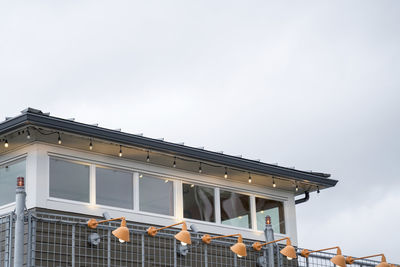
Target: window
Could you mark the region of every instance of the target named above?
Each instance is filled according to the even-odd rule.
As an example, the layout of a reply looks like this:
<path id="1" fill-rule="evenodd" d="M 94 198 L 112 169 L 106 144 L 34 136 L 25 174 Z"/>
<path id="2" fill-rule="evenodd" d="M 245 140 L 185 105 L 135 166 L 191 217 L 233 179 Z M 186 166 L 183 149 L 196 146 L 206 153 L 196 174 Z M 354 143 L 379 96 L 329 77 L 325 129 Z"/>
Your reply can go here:
<path id="1" fill-rule="evenodd" d="M 161 179 L 151 176 L 143 174 L 138 177 L 140 177 L 139 184 L 139 200 L 140 210 L 143 211 L 174 216 L 174 206 L 173 185 L 173 181 L 166 179 Z"/>
<path id="2" fill-rule="evenodd" d="M 54 158 L 50 158 L 50 196 L 60 198 L 77 201 L 85 202 L 89 202 L 89 166 L 59 159 Z"/>
<path id="3" fill-rule="evenodd" d="M 215 222 L 214 205 L 214 189 L 206 187 L 189 184 L 183 184 L 183 210 L 184 218 L 194 219 L 198 220 L 211 222 Z"/>
<path id="4" fill-rule="evenodd" d="M 14 162 L 6 165 L 0 166 L 0 206 L 10 203 L 15 202 L 15 197 L 17 177 L 25 177 L 26 167 L 25 160 L 22 161 Z"/>
<path id="5" fill-rule="evenodd" d="M 223 190 L 221 190 L 220 193 L 221 224 L 222 224 L 246 228 L 251 228 L 250 203 L 250 196 Z"/>
<path id="6" fill-rule="evenodd" d="M 133 174 L 128 172 L 112 169 L 96 167 L 96 204 L 98 204 L 116 207 L 129 209 L 133 209 Z"/>
<path id="7" fill-rule="evenodd" d="M 275 233 L 285 234 L 285 226 L 284 213 L 283 202 L 276 201 L 267 199 L 261 198 L 256 197 L 256 207 L 257 229 L 260 230 L 264 230 L 265 226 L 265 218 L 267 215 L 271 217 L 271 224 Z"/>

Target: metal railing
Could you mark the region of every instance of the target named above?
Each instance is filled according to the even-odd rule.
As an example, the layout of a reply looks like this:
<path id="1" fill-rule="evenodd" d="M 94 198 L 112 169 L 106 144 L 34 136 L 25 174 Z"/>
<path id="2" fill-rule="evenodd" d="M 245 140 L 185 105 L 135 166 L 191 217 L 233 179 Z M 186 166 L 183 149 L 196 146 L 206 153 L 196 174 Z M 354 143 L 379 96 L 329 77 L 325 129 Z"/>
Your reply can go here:
<path id="1" fill-rule="evenodd" d="M 268 256 L 266 249 L 255 251 L 250 247 L 255 240 L 243 240 L 247 247 L 248 256 L 241 258 L 236 257 L 229 248 L 238 240 L 234 238 L 227 238 L 215 240 L 208 245 L 202 243 L 200 233 L 192 233 L 192 245 L 182 247 L 173 236 L 180 230 L 176 229 L 166 229 L 160 232 L 154 237 L 150 237 L 146 231 L 149 225 L 137 223 L 126 223 L 130 231 L 130 242 L 121 243 L 110 232 L 119 226 L 119 222 L 110 222 L 104 225 L 99 225 L 96 230 L 87 227 L 88 217 L 54 213 L 50 212 L 37 211 L 26 213 L 25 228 L 24 266 L 33 267 L 52 266 L 56 267 L 63 266 L 67 267 L 96 266 L 100 267 L 123 266 L 181 266 L 206 267 L 210 266 L 227 267 L 267 266 Z M 335 267 L 330 260 L 335 254 L 321 252 L 313 254 L 306 258 L 300 256 L 301 249 L 297 248 L 299 258 L 289 261 L 278 252 L 283 246 L 274 244 L 274 267 Z M 14 213 L 0 216 L 0 267 L 11 267 L 13 262 L 12 258 L 13 250 L 13 229 Z M 380 262 L 368 260 L 363 260 L 349 266 L 360 267 L 373 267 Z M 93 242 L 88 242 L 90 237 Z"/>

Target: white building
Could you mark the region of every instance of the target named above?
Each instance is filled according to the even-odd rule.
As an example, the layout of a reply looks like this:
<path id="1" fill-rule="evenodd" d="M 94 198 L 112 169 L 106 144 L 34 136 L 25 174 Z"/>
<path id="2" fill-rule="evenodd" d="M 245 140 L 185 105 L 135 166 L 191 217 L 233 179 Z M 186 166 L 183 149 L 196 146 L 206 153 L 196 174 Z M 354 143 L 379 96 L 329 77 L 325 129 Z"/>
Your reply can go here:
<path id="1" fill-rule="evenodd" d="M 216 234 L 228 234 L 239 232 L 247 239 L 264 240 L 264 229 L 265 215 L 270 215 L 275 234 L 282 237 L 289 236 L 292 240 L 293 244 L 297 245 L 296 214 L 296 196 L 308 198 L 308 193 L 335 186 L 336 180 L 329 179 L 329 174 L 302 171 L 243 158 L 146 137 L 103 128 L 97 126 L 54 117 L 37 110 L 29 108 L 16 117 L 8 118 L 0 124 L 0 215 L 14 210 L 16 176 L 25 176 L 27 196 L 27 208 L 65 212 L 94 216 L 101 216 L 106 210 L 113 217 L 125 216 L 127 220 L 152 225 L 169 225 L 183 219 L 188 222 L 196 223 L 201 231 Z"/>

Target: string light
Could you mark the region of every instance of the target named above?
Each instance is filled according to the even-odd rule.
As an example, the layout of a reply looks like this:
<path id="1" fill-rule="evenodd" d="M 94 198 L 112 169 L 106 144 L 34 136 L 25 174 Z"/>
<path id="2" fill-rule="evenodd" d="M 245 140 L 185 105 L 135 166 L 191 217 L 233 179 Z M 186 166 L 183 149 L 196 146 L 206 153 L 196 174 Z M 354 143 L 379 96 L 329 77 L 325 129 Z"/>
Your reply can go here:
<path id="1" fill-rule="evenodd" d="M 150 162 L 149 150 L 148 152 L 147 150 L 147 154 L 146 161 L 149 162 Z"/>
<path id="2" fill-rule="evenodd" d="M 273 177 L 273 186 L 275 189 L 276 186 L 275 179 Z"/>
<path id="3" fill-rule="evenodd" d="M 28 127 L 27 129 L 27 139 L 30 139 L 31 137 L 30 132 Z"/>
<path id="4" fill-rule="evenodd" d="M 61 145 L 62 143 L 61 137 L 59 132 L 58 134 L 58 144 Z"/>
<path id="5" fill-rule="evenodd" d="M 201 173 L 202 173 L 202 164 L 200 161 L 199 166 L 198 172 Z"/>
<path id="6" fill-rule="evenodd" d="M 248 183 L 252 183 L 252 178 L 250 172 L 249 174 Z"/>
<path id="7" fill-rule="evenodd" d="M 174 158 L 173 167 L 176 168 L 176 155 Z"/>
<path id="8" fill-rule="evenodd" d="M 5 139 L 4 147 L 6 148 L 10 147 L 9 146 L 7 139 Z"/>
<path id="9" fill-rule="evenodd" d="M 93 148 L 92 140 L 90 139 L 89 149 L 92 150 Z"/>
<path id="10" fill-rule="evenodd" d="M 224 178 L 227 179 L 228 178 L 227 167 L 225 167 L 225 171 Z"/>
<path id="11" fill-rule="evenodd" d="M 122 157 L 123 153 L 122 155 L 122 146 L 120 144 L 119 157 Z"/>

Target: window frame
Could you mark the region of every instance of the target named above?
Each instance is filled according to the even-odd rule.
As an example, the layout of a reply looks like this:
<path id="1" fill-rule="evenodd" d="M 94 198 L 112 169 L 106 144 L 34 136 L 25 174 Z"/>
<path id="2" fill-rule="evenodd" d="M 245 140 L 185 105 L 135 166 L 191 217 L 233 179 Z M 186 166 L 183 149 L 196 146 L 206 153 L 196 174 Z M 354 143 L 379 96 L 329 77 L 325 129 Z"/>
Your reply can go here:
<path id="1" fill-rule="evenodd" d="M 27 172 L 28 166 L 27 157 L 25 153 L 24 155 L 22 155 L 4 160 L 0 162 L 0 167 L 4 167 L 3 166 L 15 164 L 24 161 L 25 163 L 25 177 L 24 175 L 25 183 L 25 187 L 27 184 L 27 180 L 26 178 L 28 171 Z M 1 205 L 0 206 L 0 210 L 3 209 L 14 206 L 16 202 L 14 197 L 14 201 Z M 16 183 L 17 181 L 15 179 L 15 189 L 16 187 Z"/>
<path id="2" fill-rule="evenodd" d="M 50 158 L 55 158 L 89 166 L 89 203 L 47 196 L 47 199 L 61 202 L 95 207 L 133 214 L 144 215 L 172 220 L 184 220 L 191 223 L 197 223 L 210 226 L 216 226 L 239 231 L 255 232 L 259 234 L 264 232 L 257 229 L 256 208 L 256 197 L 275 201 L 282 202 L 284 208 L 285 230 L 285 234 L 275 233 L 281 236 L 288 236 L 288 231 L 289 227 L 287 219 L 289 218 L 289 200 L 287 196 L 273 195 L 272 193 L 264 194 L 260 191 L 248 189 L 240 189 L 233 186 L 227 186 L 217 182 L 197 180 L 189 175 L 185 177 L 185 172 L 179 173 L 174 173 L 167 170 L 150 170 L 134 166 L 133 162 L 127 162 L 119 164 L 117 160 L 113 163 L 101 160 L 96 160 L 86 157 L 78 157 L 71 155 L 52 153 L 48 151 L 47 155 L 49 170 L 50 168 Z M 100 204 L 96 204 L 96 168 L 99 167 L 114 169 L 132 173 L 133 183 L 133 209 L 127 209 Z M 140 195 L 139 174 L 149 175 L 162 180 L 169 179 L 173 184 L 173 209 L 174 215 L 167 215 L 144 211 L 140 211 Z M 206 187 L 214 189 L 214 204 L 215 222 L 209 222 L 183 217 L 183 183 Z M 251 223 L 250 227 L 246 228 L 223 224 L 221 223 L 220 194 L 220 190 L 223 190 L 244 195 L 249 196 L 249 204 Z M 50 174 L 48 179 L 48 194 L 50 194 Z M 212 179 L 216 179 L 219 177 L 207 176 Z M 15 159 L 7 161 L 8 162 L 15 160 Z"/>

